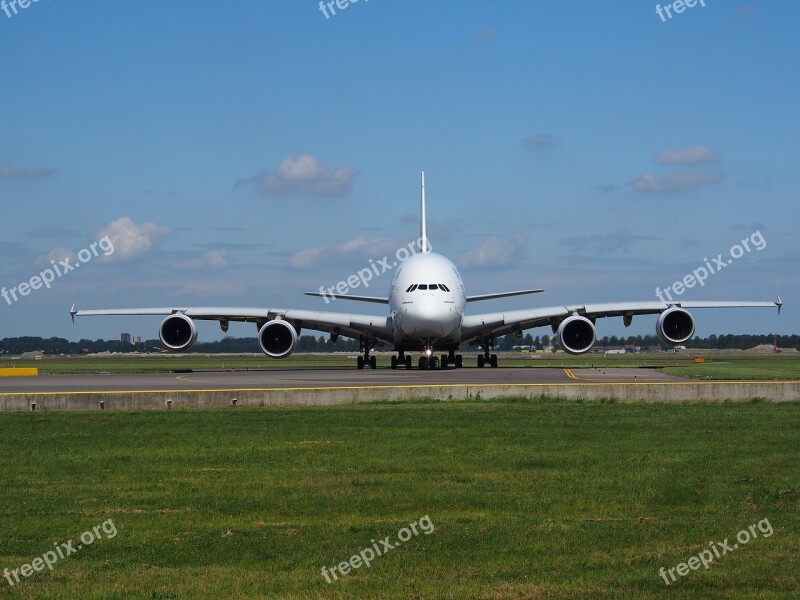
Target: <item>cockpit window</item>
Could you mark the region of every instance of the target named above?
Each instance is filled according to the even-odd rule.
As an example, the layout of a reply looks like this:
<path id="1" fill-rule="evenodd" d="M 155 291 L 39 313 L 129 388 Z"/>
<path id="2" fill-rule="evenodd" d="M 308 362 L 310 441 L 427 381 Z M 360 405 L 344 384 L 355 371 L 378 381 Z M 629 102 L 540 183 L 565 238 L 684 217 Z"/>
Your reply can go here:
<path id="1" fill-rule="evenodd" d="M 450 289 L 444 284 L 413 284 L 407 288 L 406 292 L 412 292 L 418 290 L 435 290 L 439 289 L 446 292 L 450 292 Z"/>

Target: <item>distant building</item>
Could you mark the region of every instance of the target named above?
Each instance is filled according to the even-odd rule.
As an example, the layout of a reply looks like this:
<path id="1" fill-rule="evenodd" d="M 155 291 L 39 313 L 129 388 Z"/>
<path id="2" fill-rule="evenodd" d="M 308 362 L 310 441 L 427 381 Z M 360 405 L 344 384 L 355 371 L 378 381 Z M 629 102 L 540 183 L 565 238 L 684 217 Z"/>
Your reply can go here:
<path id="1" fill-rule="evenodd" d="M 121 336 L 121 342 L 126 343 L 131 343 L 131 334 L 129 333 L 122 333 Z"/>
<path id="2" fill-rule="evenodd" d="M 142 339 L 141 336 L 134 336 L 133 339 L 133 344 L 140 344 L 142 343 Z"/>

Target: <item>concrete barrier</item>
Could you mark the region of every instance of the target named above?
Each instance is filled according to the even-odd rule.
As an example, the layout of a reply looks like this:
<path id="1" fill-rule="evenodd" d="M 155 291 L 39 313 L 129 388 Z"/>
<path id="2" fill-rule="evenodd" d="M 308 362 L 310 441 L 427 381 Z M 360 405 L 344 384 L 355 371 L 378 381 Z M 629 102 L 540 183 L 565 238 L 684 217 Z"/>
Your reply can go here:
<path id="1" fill-rule="evenodd" d="M 349 387 L 237 389 L 230 390 L 114 392 L 14 393 L 0 394 L 0 411 L 35 411 L 160 409 L 289 406 L 310 406 L 382 401 L 401 401 L 413 399 L 432 399 L 444 401 L 485 400 L 505 398 L 553 398 L 577 400 L 631 402 L 744 402 L 756 399 L 772 402 L 800 401 L 800 381 L 788 382 L 732 382 L 586 383 L 521 384 L 381 386 Z"/>

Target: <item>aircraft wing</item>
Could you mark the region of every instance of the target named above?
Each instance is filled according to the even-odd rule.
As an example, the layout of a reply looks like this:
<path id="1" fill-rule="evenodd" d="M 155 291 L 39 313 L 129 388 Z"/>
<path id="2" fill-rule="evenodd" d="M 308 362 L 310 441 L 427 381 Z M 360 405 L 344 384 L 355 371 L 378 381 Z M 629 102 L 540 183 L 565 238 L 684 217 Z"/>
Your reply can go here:
<path id="1" fill-rule="evenodd" d="M 469 296 L 466 297 L 466 302 L 471 302 L 495 299 L 531 294 L 540 293 L 546 291 L 542 289 L 532 289 L 530 290 L 523 290 L 507 292 L 503 292 Z"/>
<path id="2" fill-rule="evenodd" d="M 658 314 L 672 307 L 678 307 L 686 309 L 703 308 L 777 308 L 780 313 L 782 303 L 779 296 L 776 301 L 769 302 L 749 301 L 679 301 L 667 303 L 658 301 L 626 302 L 564 306 L 517 310 L 465 316 L 462 325 L 462 342 L 469 342 L 478 337 L 501 336 L 517 331 L 548 325 L 556 325 L 566 317 L 575 314 L 591 319 L 622 316 L 627 320 L 636 315 Z"/>
<path id="3" fill-rule="evenodd" d="M 320 297 L 324 299 L 330 298 L 333 299 L 338 299 L 385 304 L 389 304 L 389 297 L 360 296 L 345 294 L 331 294 L 315 292 L 306 292 L 305 295 L 310 296 Z"/>
<path id="4" fill-rule="evenodd" d="M 291 322 L 299 329 L 307 329 L 336 334 L 357 339 L 363 336 L 391 343 L 394 335 L 391 318 L 368 315 L 288 309 L 223 307 L 190 307 L 140 308 L 91 310 L 78 310 L 73 306 L 70 312 L 74 322 L 75 317 L 94 316 L 166 316 L 174 314 L 183 314 L 195 320 L 215 320 L 224 325 L 231 321 L 261 323 L 278 318 Z"/>

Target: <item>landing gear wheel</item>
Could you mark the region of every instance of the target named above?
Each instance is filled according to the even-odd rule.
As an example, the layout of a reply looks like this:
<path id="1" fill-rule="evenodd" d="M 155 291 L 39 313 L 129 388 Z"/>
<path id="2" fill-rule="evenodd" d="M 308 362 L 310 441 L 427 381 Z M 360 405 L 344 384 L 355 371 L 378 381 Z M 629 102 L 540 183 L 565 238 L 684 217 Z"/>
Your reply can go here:
<path id="1" fill-rule="evenodd" d="M 391 357 L 391 369 L 395 370 L 397 369 L 398 361 L 397 357 L 393 355 Z"/>
<path id="2" fill-rule="evenodd" d="M 430 368 L 434 370 L 439 368 L 439 359 L 433 356 L 430 360 Z"/>
<path id="3" fill-rule="evenodd" d="M 362 356 L 358 356 L 357 359 L 357 368 L 359 369 L 363 369 L 364 367 L 364 357 Z"/>
<path id="4" fill-rule="evenodd" d="M 455 367 L 458 369 L 463 368 L 463 356 L 459 354 L 457 354 L 455 360 Z"/>
<path id="5" fill-rule="evenodd" d="M 411 370 L 412 368 L 412 357 L 409 355 L 405 357 L 405 366 L 407 370 Z"/>
<path id="6" fill-rule="evenodd" d="M 424 370 L 428 369 L 428 358 L 423 356 L 419 358 L 419 360 L 418 365 L 420 370 Z"/>
<path id="7" fill-rule="evenodd" d="M 498 366 L 498 359 L 496 354 L 492 354 L 490 358 L 490 364 L 492 368 L 497 368 Z"/>
<path id="8" fill-rule="evenodd" d="M 483 368 L 485 363 L 485 360 L 483 355 L 478 355 L 477 360 L 477 364 L 478 368 Z"/>
<path id="9" fill-rule="evenodd" d="M 374 356 L 370 356 L 369 359 L 369 365 L 372 370 L 376 369 L 377 364 L 376 357 Z M 492 365 L 495 366 L 497 365 Z"/>
<path id="10" fill-rule="evenodd" d="M 448 359 L 447 355 L 442 355 L 440 360 L 441 368 L 445 371 L 448 367 L 449 362 Z"/>

